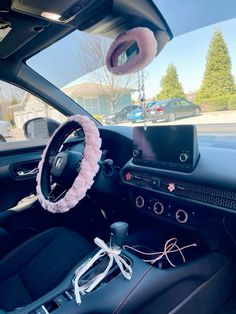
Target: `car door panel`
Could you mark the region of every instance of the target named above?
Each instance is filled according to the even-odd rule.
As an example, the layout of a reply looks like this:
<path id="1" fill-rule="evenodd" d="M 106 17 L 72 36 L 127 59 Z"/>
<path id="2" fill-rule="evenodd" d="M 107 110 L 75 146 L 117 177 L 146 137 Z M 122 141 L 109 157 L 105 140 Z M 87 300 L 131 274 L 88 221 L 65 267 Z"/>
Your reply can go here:
<path id="1" fill-rule="evenodd" d="M 182 117 L 187 117 L 192 115 L 192 110 L 193 112 L 191 104 L 185 100 L 180 100 L 179 102 L 182 109 Z"/>
<path id="2" fill-rule="evenodd" d="M 178 101 L 173 101 L 172 103 L 171 101 L 170 108 L 170 112 L 173 112 L 174 113 L 176 118 L 181 117 L 182 113 L 181 112 L 182 109 Z"/>
<path id="3" fill-rule="evenodd" d="M 193 116 L 195 111 L 196 107 L 193 103 L 189 102 L 188 105 L 188 116 Z"/>
<path id="4" fill-rule="evenodd" d="M 12 149 L 3 151 L 1 151 L 0 156 L 0 195 L 1 201 L 0 212 L 4 211 L 17 205 L 18 202 L 23 198 L 35 192 L 36 182 L 36 171 L 32 174 L 28 174 L 29 171 L 36 169 L 42 153 L 43 147 L 31 143 L 31 149 L 28 142 L 25 146 L 21 141 L 22 147 L 17 149 L 13 143 L 12 145 Z"/>
<path id="5" fill-rule="evenodd" d="M 32 174 L 28 172 L 36 170 L 41 157 L 42 153 L 47 143 L 47 139 L 42 139 L 44 140 L 26 141 L 0 144 L 0 197 L 1 201 L 0 212 L 5 211 L 17 205 L 19 201 L 33 193 L 35 195 L 36 179 L 37 170 Z M 81 140 L 78 136 L 78 139 L 71 138 L 64 144 L 66 148 L 75 143 L 81 143 Z"/>

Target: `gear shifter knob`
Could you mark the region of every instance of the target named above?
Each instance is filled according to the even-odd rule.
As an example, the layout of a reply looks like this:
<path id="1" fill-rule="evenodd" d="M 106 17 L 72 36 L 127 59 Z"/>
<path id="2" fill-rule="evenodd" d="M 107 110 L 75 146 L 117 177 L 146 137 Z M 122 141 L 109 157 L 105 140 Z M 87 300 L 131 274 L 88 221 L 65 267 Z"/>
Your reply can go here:
<path id="1" fill-rule="evenodd" d="M 121 249 L 123 245 L 128 234 L 128 229 L 129 225 L 125 222 L 114 222 L 110 227 L 110 247 L 117 250 Z"/>

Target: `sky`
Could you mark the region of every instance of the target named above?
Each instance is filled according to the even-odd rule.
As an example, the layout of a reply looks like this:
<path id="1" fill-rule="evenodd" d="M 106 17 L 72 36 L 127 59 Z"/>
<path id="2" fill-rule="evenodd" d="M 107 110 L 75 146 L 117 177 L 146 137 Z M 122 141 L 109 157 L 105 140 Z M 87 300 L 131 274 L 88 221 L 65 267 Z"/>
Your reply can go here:
<path id="1" fill-rule="evenodd" d="M 194 92 L 198 90 L 202 82 L 206 61 L 206 57 L 208 49 L 213 33 L 216 29 L 221 30 L 228 48 L 232 63 L 232 72 L 236 81 L 236 18 L 219 23 L 175 37 L 169 42 L 151 64 L 145 70 L 146 75 L 145 84 L 146 98 L 153 98 L 160 90 L 160 79 L 164 75 L 169 64 L 172 63 L 176 66 L 180 81 L 186 93 Z M 92 36 L 76 31 L 74 32 L 32 58 L 27 63 L 35 70 L 55 85 L 60 88 L 66 85 L 84 75 L 83 64 L 83 58 L 78 43 Z M 86 81 L 86 77 L 83 77 L 82 81 Z M 137 93 L 134 97 L 136 99 Z"/>
<path id="2" fill-rule="evenodd" d="M 148 76 L 146 84 L 146 92 L 149 97 L 154 96 L 160 89 L 159 81 L 164 74 L 169 64 L 172 63 L 176 66 L 179 78 L 180 81 L 184 89 L 185 93 L 194 92 L 199 89 L 203 77 L 206 61 L 206 57 L 210 41 L 211 41 L 212 35 L 215 30 L 221 30 L 228 48 L 231 59 L 232 67 L 232 72 L 236 80 L 236 19 L 232 19 L 227 21 L 210 26 L 173 38 L 164 48 L 158 56 L 146 69 Z"/>

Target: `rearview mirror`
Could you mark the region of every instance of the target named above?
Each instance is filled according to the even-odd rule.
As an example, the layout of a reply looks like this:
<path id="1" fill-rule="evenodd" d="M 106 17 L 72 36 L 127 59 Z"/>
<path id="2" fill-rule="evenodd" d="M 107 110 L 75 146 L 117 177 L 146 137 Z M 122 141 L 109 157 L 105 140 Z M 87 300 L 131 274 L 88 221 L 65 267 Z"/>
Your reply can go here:
<path id="1" fill-rule="evenodd" d="M 36 139 L 48 139 L 60 125 L 61 124 L 52 119 L 44 117 L 36 118 L 29 120 L 25 123 L 23 127 L 24 133 L 26 137 L 27 138 L 31 140 Z"/>
<path id="2" fill-rule="evenodd" d="M 138 46 L 136 42 L 131 42 L 120 56 L 118 56 L 118 60 L 117 64 L 118 66 L 123 65 L 127 62 L 133 58 L 137 55 L 138 55 L 139 51 L 139 50 Z"/>
<path id="3" fill-rule="evenodd" d="M 157 40 L 154 33 L 150 29 L 143 27 L 138 27 L 127 31 L 118 36 L 112 44 L 107 54 L 106 59 L 106 64 L 107 68 L 112 74 L 117 75 L 122 75 L 131 74 L 136 72 L 142 69 L 150 63 L 154 59 L 157 54 L 158 50 L 158 45 Z"/>

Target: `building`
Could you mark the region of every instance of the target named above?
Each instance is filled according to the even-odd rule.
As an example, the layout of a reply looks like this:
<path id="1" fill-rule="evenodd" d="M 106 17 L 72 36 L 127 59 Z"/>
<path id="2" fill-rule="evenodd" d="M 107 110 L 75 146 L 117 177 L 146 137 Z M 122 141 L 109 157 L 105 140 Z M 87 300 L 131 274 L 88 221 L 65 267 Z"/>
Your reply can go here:
<path id="1" fill-rule="evenodd" d="M 105 114 L 111 112 L 111 106 L 109 103 L 109 95 L 106 95 L 105 88 L 101 88 L 101 85 L 95 84 L 85 83 L 81 83 L 72 86 L 63 88 L 63 92 L 64 92 L 82 106 L 86 110 L 93 115 L 101 114 Z M 26 92 L 22 100 L 19 104 L 12 106 L 13 114 L 16 127 L 22 128 L 25 122 L 30 119 L 38 117 L 48 117 L 61 122 L 65 121 L 65 116 L 55 109 L 41 100 L 34 96 Z M 122 96 L 120 96 L 119 100 L 115 106 L 114 110 L 118 109 L 131 104 L 131 94 L 132 90 L 125 88 L 117 88 L 115 92 Z"/>
<path id="2" fill-rule="evenodd" d="M 38 98 L 26 92 L 20 104 L 12 106 L 11 109 L 13 110 L 13 114 L 15 125 L 18 128 L 22 128 L 25 122 L 33 118 L 40 117 L 46 117 L 51 118 L 58 121 L 58 122 L 62 122 L 66 120 L 66 117 L 57 110 L 47 104 Z"/>
<path id="3" fill-rule="evenodd" d="M 91 83 L 81 83 L 68 87 L 62 89 L 67 95 L 73 99 L 89 112 L 92 114 L 106 114 L 111 112 L 111 105 L 109 99 L 112 99 L 109 95 L 109 88 L 106 87 L 108 86 Z M 121 108 L 131 104 L 132 103 L 131 94 L 134 90 L 126 88 L 114 88 L 114 94 L 119 96 L 119 101 L 115 104 L 114 111 Z"/>

